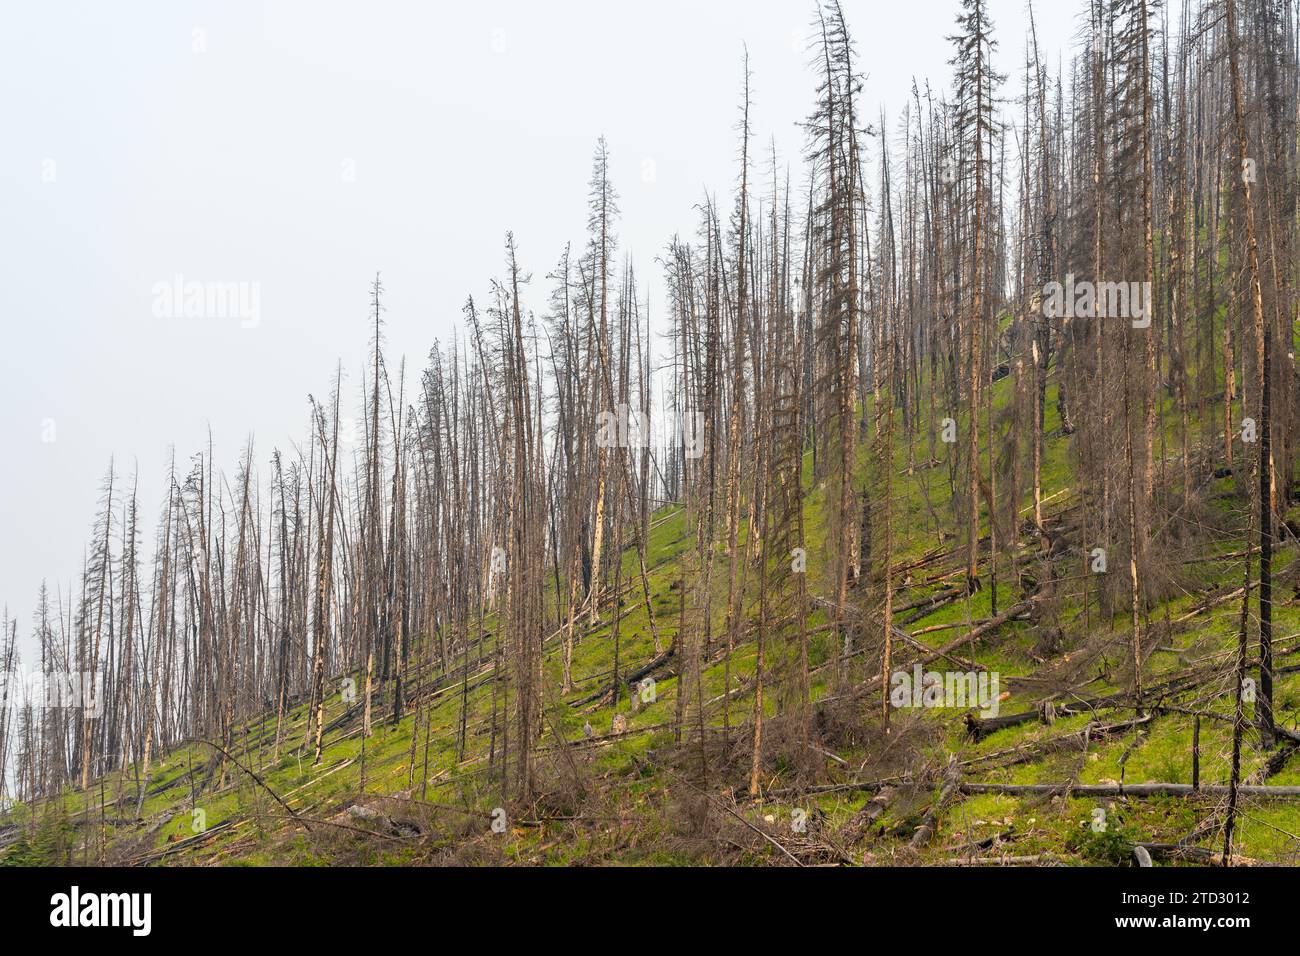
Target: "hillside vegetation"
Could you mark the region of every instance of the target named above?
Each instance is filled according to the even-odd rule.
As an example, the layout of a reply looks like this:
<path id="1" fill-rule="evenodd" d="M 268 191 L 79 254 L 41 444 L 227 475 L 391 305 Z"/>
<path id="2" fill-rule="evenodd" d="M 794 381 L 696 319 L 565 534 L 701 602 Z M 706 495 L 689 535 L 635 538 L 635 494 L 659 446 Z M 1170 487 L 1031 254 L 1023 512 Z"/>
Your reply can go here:
<path id="1" fill-rule="evenodd" d="M 1295 469 L 1300 400 L 1294 359 L 1300 253 L 1300 64 L 1295 0 L 1204 0 L 1172 19 L 1147 0 L 1090 0 L 1069 62 L 1050 70 L 1031 16 L 1009 62 L 982 0 L 957 3 L 950 90 L 916 86 L 899 112 L 867 118 L 864 71 L 839 0 L 814 8 L 808 48 L 817 83 L 801 158 L 768 156 L 751 111 L 759 71 L 738 63 L 737 160 L 732 195 L 702 201 L 694 237 L 673 236 L 655 260 L 667 289 L 653 326 L 631 253 L 621 253 L 608 143 L 598 139 L 589 180 L 586 245 L 562 250 L 539 308 L 513 232 L 505 235 L 503 272 L 417 377 L 385 353 L 386 289 L 371 282 L 358 416 L 351 419 L 339 369 L 327 399 L 310 398 L 307 438 L 262 460 L 250 440 L 232 476 L 217 470 L 210 447 L 169 472 L 150 563 L 142 554 L 138 494 L 109 467 L 78 590 L 52 599 L 44 587 L 34 625 L 38 685 L 71 673 L 97 693 L 51 708 L 9 678 L 19 626 L 0 617 L 5 707 L 0 708 L 0 860 L 6 863 L 259 864 L 1255 865 L 1296 862 L 1300 846 L 1300 527 Z"/>
<path id="2" fill-rule="evenodd" d="M 1079 580 L 1090 562 L 1078 543 L 1074 483 L 1058 422 L 1048 420 L 1047 557 L 1027 524 L 999 588 L 1000 617 L 1027 599 L 1029 607 L 991 628 L 991 588 L 952 598 L 963 555 L 928 536 L 900 538 L 897 553 L 898 670 L 997 671 L 1004 694 L 998 715 L 1024 719 L 1003 728 L 972 730 L 980 706 L 900 708 L 883 734 L 874 694 L 863 690 L 874 647 L 847 659 L 842 691 L 835 692 L 825 627 L 810 642 L 815 728 L 807 760 L 791 759 L 776 705 L 768 700 L 770 755 L 764 762 L 760 797 L 747 796 L 753 726 L 755 646 L 751 632 L 729 654 L 720 640 L 703 671 L 704 733 L 675 740 L 680 581 L 693 544 L 685 510 L 672 506 L 653 513 L 646 566 L 658 651 L 639 584 L 628 586 L 618 622 L 619 700 L 611 702 L 615 648 L 613 603 L 575 644 L 573 692 L 548 697 L 539 748 L 540 792 L 528 806 L 502 799 L 503 781 L 489 770 L 494 708 L 506 709 L 507 682 L 496 679 L 496 618 L 485 615 L 483 639 L 465 668 L 420 667 L 405 677 L 409 713 L 400 720 L 376 719 L 369 739 L 361 735 L 363 708 L 337 688 L 355 673 L 332 678 L 321 760 L 313 763 L 308 705 L 294 701 L 279 726 L 271 710 L 239 726 L 228 753 L 200 740 L 177 747 L 144 778 L 130 765 L 31 813 L 19 807 L 4 833 L 4 863 L 213 864 L 860 864 L 1025 862 L 1129 865 L 1135 843 L 1148 844 L 1157 860 L 1205 863 L 1218 852 L 1232 729 L 1231 660 L 1239 626 L 1243 549 L 1232 528 L 1242 498 L 1229 474 L 1203 488 L 1203 534 L 1172 559 L 1178 590 L 1152 622 L 1145 666 L 1148 695 L 1142 718 L 1133 707 L 1124 615 L 1082 617 Z M 1292 541 L 1279 551 L 1279 577 L 1289 588 L 1276 605 L 1279 750 L 1246 749 L 1246 784 L 1300 788 L 1300 677 L 1300 622 Z M 1300 853 L 1300 789 L 1281 797 L 1244 796 L 1237 851 L 1249 861 L 1295 863 Z M 899 513 L 944 506 L 943 461 L 911 468 L 899 453 Z M 1198 745 L 1200 795 L 1095 795 L 1088 785 L 1191 784 Z M 814 488 L 806 506 L 810 555 L 820 553 L 820 493 Z M 559 684 L 559 629 L 548 638 L 543 659 L 551 687 Z M 1051 792 L 996 792 L 1003 785 L 1050 785 Z M 814 556 L 808 565 L 813 593 L 824 590 Z M 924 847 L 911 846 L 922 824 L 936 832 Z M 624 576 L 637 578 L 636 554 L 623 555 Z M 456 745 L 462 713 L 469 733 L 463 756 Z M 392 702 L 387 693 L 373 703 L 378 715 Z M 641 683 L 654 678 L 653 702 Z"/>

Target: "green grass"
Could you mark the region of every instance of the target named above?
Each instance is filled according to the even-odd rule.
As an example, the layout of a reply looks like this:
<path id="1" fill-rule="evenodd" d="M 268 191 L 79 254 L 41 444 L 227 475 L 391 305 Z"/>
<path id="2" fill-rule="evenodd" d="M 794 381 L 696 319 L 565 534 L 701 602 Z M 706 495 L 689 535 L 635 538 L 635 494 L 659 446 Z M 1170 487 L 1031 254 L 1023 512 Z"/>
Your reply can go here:
<path id="1" fill-rule="evenodd" d="M 150 766 L 139 822 L 103 826 L 107 846 L 99 844 L 100 801 L 107 821 L 135 816 L 135 767 L 42 806 L 34 821 L 23 806 L 10 815 L 29 832 L 0 858 L 3 865 L 131 859 L 170 850 L 196 832 L 194 811 L 201 811 L 212 838 L 162 857 L 164 863 L 328 865 L 340 861 L 374 865 L 448 861 L 568 865 L 595 861 L 668 865 L 711 861 L 772 862 L 770 846 L 723 850 L 690 838 L 690 788 L 681 779 L 693 756 L 675 753 L 668 727 L 579 747 L 587 721 L 597 736 L 610 733 L 617 712 L 636 730 L 673 723 L 679 688 L 676 676 L 658 676 L 656 700 L 633 713 L 625 692 L 616 707 L 571 705 L 611 682 L 614 652 L 610 612 L 600 626 L 579 638 L 573 652 L 574 691 L 561 700 L 562 644 L 556 637 L 545 645 L 545 719 L 537 759 L 551 787 L 551 821 L 532 820 L 548 807 L 516 807 L 486 773 L 493 699 L 491 681 L 472 688 L 466 698 L 466 759 L 457 761 L 462 694 L 453 680 L 428 702 L 418 730 L 412 709 L 392 724 L 387 695 L 377 696 L 372 736 L 362 741 L 356 721 L 327 735 L 321 764 L 312 764 L 309 715 L 301 702 L 286 713 L 277 752 L 274 714 L 254 718 L 234 734 L 232 751 L 263 783 L 227 763 L 208 791 L 190 790 L 212 759 L 212 749 L 199 741 L 178 748 Z M 1015 855 L 1043 853 L 1080 864 L 1120 864 L 1131 839 L 1174 841 L 1192 831 L 1214 800 L 1088 800 L 977 795 L 954 801 L 942 816 L 939 839 L 919 860 L 942 860 L 951 846 L 1011 831 Z M 1126 616 L 1103 619 L 1094 598 L 1085 630 L 1078 582 L 1062 589 L 1053 611 L 1067 637 L 1061 649 L 1045 658 L 1038 653 L 1039 631 L 1021 622 L 1008 623 L 995 641 L 975 647 L 975 661 L 1003 677 L 1002 714 L 1032 710 L 1042 693 L 1030 679 L 1067 653 L 1084 654 L 1095 671 L 1085 693 L 1093 697 L 1125 690 Z M 989 763 L 971 771 L 971 780 L 1012 783 L 1191 781 L 1191 718 L 1164 713 L 1139 730 L 1091 741 L 1086 755 L 1075 746 L 1002 768 Z M 1051 726 L 1033 720 L 971 742 L 958 711 L 935 709 L 906 715 L 928 729 L 906 762 L 915 771 L 914 793 L 885 812 L 854 858 L 888 863 L 903 844 L 888 831 L 917 825 L 948 753 L 970 760 L 1083 729 L 1087 717 L 1064 717 Z M 947 459 L 963 447 L 935 442 L 937 464 L 928 465 L 930 421 L 921 420 L 912 448 L 902 439 L 894 445 L 894 561 L 904 565 L 938 548 L 959 547 Z M 680 626 L 676 589 L 695 551 L 692 518 L 679 506 L 654 513 L 644 559 L 659 646 L 670 647 Z M 1152 653 L 1143 674 L 1148 686 L 1236 645 L 1236 601 L 1201 616 Z M 744 734 L 752 715 L 755 645 L 747 641 L 704 670 L 702 694 L 708 701 L 741 690 L 709 710 L 708 726 Z M 1238 852 L 1263 859 L 1295 860 L 1300 844 L 1300 803 L 1245 801 Z M 781 834 L 795 809 L 819 809 L 830 833 L 848 819 L 870 794 L 843 791 L 736 806 L 747 820 Z M 814 483 L 810 454 L 805 459 L 805 542 L 810 593 L 825 595 L 833 588 L 825 483 Z M 635 552 L 622 554 L 620 579 L 635 582 L 618 626 L 620 670 L 624 673 L 656 655 Z M 1046 399 L 1043 493 L 1053 512 L 1077 491 L 1069 437 L 1062 435 L 1053 384 Z M 917 637 L 936 649 L 991 613 L 992 591 L 987 587 L 929 613 L 908 628 L 954 626 Z M 420 819 L 425 832 L 419 841 L 380 839 L 347 829 L 366 825 L 338 814 L 352 803 L 376 803 Z M 868 699 L 857 714 L 865 731 L 825 760 L 827 782 L 852 780 L 888 747 L 871 736 L 876 704 Z M 1240 580 L 1239 560 L 1189 565 L 1167 607 L 1171 618 L 1190 611 L 1204 597 L 1195 587 L 1226 587 Z M 1228 723 L 1202 722 L 1200 777 L 1206 784 L 1227 782 Z M 818 632 L 810 650 L 815 701 L 833 697 L 831 636 Z M 1300 715 L 1300 674 L 1278 681 L 1278 720 L 1294 728 Z M 711 627 L 716 648 L 725 640 L 726 554 L 718 555 Z M 1211 519 L 1233 527 L 1232 478 L 1211 484 L 1206 500 Z M 1006 440 L 1011 377 L 994 386 L 995 448 Z M 1281 594 L 1275 612 L 1277 638 L 1300 634 L 1300 608 Z M 744 774 L 722 765 L 714 752 L 711 791 L 743 790 Z M 1164 396 L 1159 410 L 1168 449 L 1180 447 L 1178 408 Z M 1227 555 L 1241 548 L 1240 538 L 1220 533 L 1205 540 L 1198 556 Z M 1000 610 L 1017 600 L 1011 569 L 1005 557 L 998 568 Z M 908 601 L 933 593 L 945 584 L 920 574 L 904 593 Z M 1245 776 L 1260 771 L 1267 757 L 1249 742 L 1242 757 Z M 325 701 L 326 724 L 353 709 L 336 691 Z M 1220 693 L 1196 704 L 1224 716 L 1231 712 L 1231 693 Z M 875 664 L 861 657 L 845 663 L 847 681 L 863 680 Z M 787 769 L 778 762 L 764 768 L 765 786 L 783 787 Z M 491 831 L 490 813 L 507 806 L 512 823 L 504 834 Z M 1300 784 L 1300 760 L 1293 760 L 1271 783 Z M 271 792 L 311 822 L 311 831 L 288 817 Z M 858 458 L 862 479 L 872 470 L 871 448 L 862 446 Z M 1108 828 L 1098 833 L 1089 826 L 1094 809 L 1105 810 Z M 1027 479 L 1015 506 L 1023 513 L 1032 504 Z M 1297 556 L 1289 545 L 1277 560 L 1280 575 Z M 490 667 L 496 638 L 488 637 L 480 667 Z M 547 588 L 548 620 L 554 621 L 557 595 Z M 776 694 L 767 694 L 764 713 L 777 714 Z M 810 630 L 826 621 L 823 611 L 813 612 Z M 488 611 L 484 628 L 495 634 L 496 616 Z M 1124 720 L 1123 711 L 1110 711 L 1101 720 Z M 576 771 L 580 792 L 565 792 Z M 756 582 L 750 573 L 747 618 Z M 1152 611 L 1153 627 L 1166 611 Z"/>

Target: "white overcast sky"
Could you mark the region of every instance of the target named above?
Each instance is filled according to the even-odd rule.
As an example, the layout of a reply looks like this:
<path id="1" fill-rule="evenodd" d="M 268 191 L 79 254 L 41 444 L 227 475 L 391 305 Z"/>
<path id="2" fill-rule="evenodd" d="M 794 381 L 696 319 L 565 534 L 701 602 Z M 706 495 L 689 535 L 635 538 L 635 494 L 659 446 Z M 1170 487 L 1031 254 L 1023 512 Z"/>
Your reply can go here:
<path id="1" fill-rule="evenodd" d="M 719 0 L 628 2 L 70 2 L 7 3 L 0 18 L 0 598 L 27 633 L 40 579 L 74 586 L 110 455 L 124 481 L 139 464 L 148 557 L 171 446 L 182 471 L 213 430 L 220 465 L 232 476 L 241 445 L 253 434 L 263 475 L 272 449 L 304 436 L 308 393 L 325 396 L 338 360 L 358 386 L 367 338 L 367 286 L 376 269 L 384 273 L 391 368 L 405 354 L 409 377 L 421 370 L 435 337 L 449 340 L 467 294 L 485 299 L 490 278 L 502 274 L 504 233 L 514 230 L 523 266 L 534 274 L 528 305 L 543 309 L 550 271 L 567 241 L 583 243 L 587 182 L 596 138 L 607 136 L 622 211 L 621 250 L 630 252 L 656 317 L 662 310 L 657 257 L 675 232 L 693 235 L 704 190 L 727 194 L 735 179 L 742 48 L 749 44 L 756 145 L 774 138 L 782 161 L 799 161 L 815 86 L 806 51 L 814 3 Z M 893 125 L 915 78 L 947 89 L 956 0 L 844 0 L 867 82 L 863 104 L 871 121 L 885 108 Z M 259 283 L 261 321 L 156 318 L 152 288 L 178 274 L 187 280 Z M 989 0 L 1003 72 L 1018 75 L 1028 21 L 1024 0 Z M 1053 65 L 1073 41 L 1081 2 L 1041 0 L 1035 7 L 1043 51 Z"/>

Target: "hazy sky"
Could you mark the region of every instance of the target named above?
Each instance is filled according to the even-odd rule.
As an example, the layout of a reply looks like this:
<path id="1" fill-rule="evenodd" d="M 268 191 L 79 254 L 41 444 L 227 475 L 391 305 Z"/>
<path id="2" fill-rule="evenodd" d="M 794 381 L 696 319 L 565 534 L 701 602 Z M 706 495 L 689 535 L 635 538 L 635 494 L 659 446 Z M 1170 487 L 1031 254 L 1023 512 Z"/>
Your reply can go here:
<path id="1" fill-rule="evenodd" d="M 755 143 L 798 163 L 815 88 L 806 45 L 815 5 L 734 0 L 626 2 L 157 2 L 7 4 L 0 36 L 0 265 L 0 597 L 27 632 L 40 580 L 74 586 L 110 455 L 123 482 L 139 467 L 147 556 L 172 445 L 182 472 L 213 430 L 219 463 L 232 475 L 240 448 L 251 434 L 264 475 L 271 450 L 306 435 L 307 394 L 326 395 L 338 360 L 358 387 L 367 339 L 368 282 L 383 271 L 390 368 L 405 354 L 409 377 L 421 371 L 434 338 L 449 340 L 467 294 L 485 299 L 490 278 L 502 272 L 504 233 L 514 230 L 522 263 L 534 276 L 527 304 L 544 309 L 550 272 L 567 242 L 583 243 L 591 156 L 598 135 L 607 136 L 622 213 L 620 249 L 631 254 L 655 318 L 662 313 L 657 257 L 674 233 L 693 234 L 705 190 L 727 194 L 734 183 L 743 44 L 750 50 Z M 947 89 L 956 0 L 844 0 L 867 80 L 863 110 L 873 121 L 883 104 L 893 124 L 915 78 Z M 185 281 L 236 282 L 258 295 L 256 320 L 156 315 L 155 287 Z M 1003 73 L 1020 70 L 1027 22 L 1025 0 L 989 0 Z M 1036 5 L 1041 46 L 1052 64 L 1073 39 L 1079 3 L 1052 0 Z"/>

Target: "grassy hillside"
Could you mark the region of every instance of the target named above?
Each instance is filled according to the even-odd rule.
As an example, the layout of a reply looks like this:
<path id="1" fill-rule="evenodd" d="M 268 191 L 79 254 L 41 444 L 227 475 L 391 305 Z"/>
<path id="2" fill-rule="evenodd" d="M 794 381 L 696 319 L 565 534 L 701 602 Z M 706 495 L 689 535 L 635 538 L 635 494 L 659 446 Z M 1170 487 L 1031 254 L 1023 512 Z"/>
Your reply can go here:
<path id="1" fill-rule="evenodd" d="M 675 743 L 676 658 L 667 654 L 654 672 L 654 700 L 641 703 L 623 681 L 617 705 L 607 698 L 615 661 L 614 608 L 581 634 L 573 657 L 574 690 L 564 697 L 548 691 L 538 762 L 542 795 L 533 806 L 511 805 L 488 770 L 489 753 L 501 746 L 509 686 L 495 677 L 495 623 L 489 611 L 481 646 L 463 668 L 411 670 L 404 716 L 394 724 L 388 692 L 376 695 L 372 736 L 363 739 L 360 695 L 346 696 L 342 674 L 326 704 L 323 756 L 313 764 L 306 702 L 296 702 L 278 729 L 274 710 L 240 728 L 226 754 L 199 740 L 161 757 L 142 780 L 132 767 L 35 810 L 20 806 L 0 830 L 0 864 L 91 862 L 174 865 L 523 863 L 532 864 L 852 864 L 972 862 L 1131 864 L 1134 843 L 1150 843 L 1157 863 L 1204 862 L 1216 851 L 1231 747 L 1232 655 L 1239 623 L 1243 541 L 1234 529 L 1247 472 L 1216 478 L 1197 494 L 1201 534 L 1170 560 L 1170 604 L 1151 613 L 1144 669 L 1147 708 L 1140 718 L 1127 696 L 1132 686 L 1130 638 L 1122 603 L 1111 620 L 1079 601 L 1086 551 L 1073 515 L 1079 499 L 1071 451 L 1049 392 L 1044 487 L 1051 553 L 1022 526 L 1015 564 L 999 562 L 998 612 L 1037 594 L 1028 612 L 955 643 L 992 616 L 992 587 L 945 601 L 962 568 L 961 540 L 936 534 L 931 516 L 948 514 L 947 461 L 925 462 L 926 443 L 896 447 L 895 559 L 898 609 L 894 670 L 906 672 L 928 657 L 927 670 L 997 672 L 1003 694 L 998 716 L 1028 715 L 1009 727 L 982 725 L 974 707 L 898 708 L 885 735 L 879 720 L 879 687 L 861 689 L 878 667 L 878 636 L 855 649 L 838 690 L 829 665 L 832 650 L 820 611 L 809 620 L 815 713 L 813 753 L 795 761 L 774 694 L 768 693 L 762 799 L 747 797 L 756 644 L 747 638 L 728 654 L 720 635 L 726 582 L 719 574 L 714 646 L 704 675 L 707 734 Z M 625 553 L 623 579 L 632 581 L 618 623 L 618 668 L 622 677 L 664 655 L 677 636 L 680 580 L 694 541 L 686 511 L 674 506 L 654 513 L 646 562 L 655 627 L 646 611 L 635 553 Z M 1284 734 L 1276 751 L 1262 752 L 1252 733 L 1243 754 L 1243 779 L 1254 785 L 1300 786 L 1300 758 L 1288 759 L 1300 735 L 1300 627 L 1295 540 L 1289 537 L 1276 559 L 1276 713 Z M 1300 856 L 1300 799 L 1247 796 L 1236 852 L 1255 862 L 1295 862 Z M 808 589 L 815 596 L 829 592 L 815 558 L 826 547 L 822 493 L 807 468 Z M 1086 785 L 1192 782 L 1196 723 L 1201 792 L 1191 795 L 1093 795 Z M 562 647 L 558 630 L 547 639 L 544 687 L 560 687 Z M 980 793 L 982 785 L 1068 784 L 1066 792 Z M 934 839 L 914 850 L 911 839 L 923 823 L 934 827 Z M 462 708 L 467 729 L 466 751 L 457 753 Z M 1007 405 L 1010 383 L 998 383 L 997 406 Z"/>

